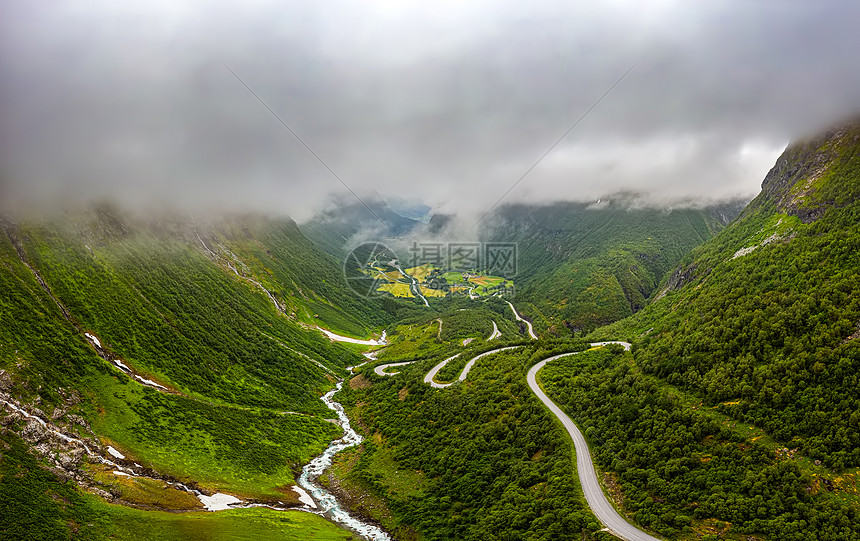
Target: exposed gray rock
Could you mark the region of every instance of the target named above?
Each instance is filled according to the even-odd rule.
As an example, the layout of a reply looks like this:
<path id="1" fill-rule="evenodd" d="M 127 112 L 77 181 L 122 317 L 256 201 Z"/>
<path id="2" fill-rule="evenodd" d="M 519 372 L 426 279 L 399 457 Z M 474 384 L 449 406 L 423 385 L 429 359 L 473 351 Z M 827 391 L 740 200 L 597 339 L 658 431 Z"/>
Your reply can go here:
<path id="1" fill-rule="evenodd" d="M 76 469 L 82 460 L 85 454 L 84 450 L 80 447 L 75 447 L 68 451 L 69 452 L 61 453 L 58 457 L 58 464 L 65 470 Z"/>
<path id="2" fill-rule="evenodd" d="M 76 414 L 66 414 L 66 420 L 71 423 L 84 427 L 90 431 L 90 426 L 88 422 L 82 417 Z"/>
<path id="3" fill-rule="evenodd" d="M 814 192 L 814 182 L 827 173 L 828 168 L 836 158 L 842 145 L 838 143 L 847 138 L 856 141 L 860 134 L 860 119 L 829 131 L 818 137 L 793 143 L 786 149 L 766 176 L 762 184 L 762 195 L 776 204 L 780 211 L 798 217 L 805 223 L 810 223 L 820 218 L 833 201 L 816 200 Z"/>
<path id="4" fill-rule="evenodd" d="M 676 269 L 669 278 L 666 286 L 667 290 L 672 291 L 678 290 L 691 281 L 695 277 L 697 268 L 696 264 L 690 264 L 689 266 Z"/>
<path id="5" fill-rule="evenodd" d="M 4 370 L 0 369 L 0 391 L 7 392 L 11 390 L 13 386 L 12 378 L 10 374 Z"/>
<path id="6" fill-rule="evenodd" d="M 46 440 L 48 436 L 48 430 L 40 423 L 34 419 L 27 419 L 27 422 L 21 433 L 21 436 L 24 441 L 34 446 L 39 443 Z"/>

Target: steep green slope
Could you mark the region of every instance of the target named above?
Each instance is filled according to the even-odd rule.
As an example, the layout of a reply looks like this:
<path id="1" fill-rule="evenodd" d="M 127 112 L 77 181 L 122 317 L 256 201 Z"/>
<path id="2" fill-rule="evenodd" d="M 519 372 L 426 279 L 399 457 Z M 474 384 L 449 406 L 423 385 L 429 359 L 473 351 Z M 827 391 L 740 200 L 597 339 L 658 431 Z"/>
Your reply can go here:
<path id="1" fill-rule="evenodd" d="M 36 268 L 57 300 L 70 312 L 77 326 L 97 336 L 104 347 L 149 378 L 188 393 L 239 404 L 323 412 L 316 396 L 327 385 L 322 368 L 280 345 L 287 344 L 315 357 L 334 370 L 357 357 L 319 334 L 303 330 L 280 315 L 264 292 L 213 264 L 200 249 L 172 236 L 157 236 L 147 231 L 135 231 L 125 224 L 121 235 L 111 239 L 100 238 L 94 229 L 82 229 L 67 221 L 23 227 L 9 234 L 20 243 L 21 255 Z"/>
<path id="2" fill-rule="evenodd" d="M 860 379 L 860 154 L 860 123 L 856 122 L 789 147 L 765 179 L 762 192 L 737 221 L 689 255 L 667 278 L 652 303 L 638 314 L 592 333 L 592 338 L 626 338 L 634 342 L 634 364 L 620 373 L 586 371 L 583 381 L 559 380 L 556 392 L 594 426 L 594 436 L 606 441 L 624 464 L 607 454 L 600 465 L 619 474 L 621 487 L 653 521 L 655 505 L 642 505 L 643 498 L 660 499 L 668 513 L 720 520 L 731 529 L 771 539 L 856 539 L 860 521 Z M 726 480 L 694 463 L 683 464 L 684 457 L 703 456 L 706 446 L 740 448 L 744 468 Z M 641 428 L 624 430 L 605 422 L 582 393 L 619 403 L 605 412 L 624 426 Z M 722 434 L 709 439 L 706 432 L 686 433 L 686 426 L 718 420 Z M 698 491 L 709 486 L 711 493 L 705 506 Z M 652 446 L 657 433 L 669 440 L 664 446 Z M 784 492 L 800 479 L 801 490 L 793 495 Z M 688 433 L 684 440 L 669 435 Z M 773 466 L 753 465 L 763 460 Z M 710 450 L 709 461 L 718 456 Z"/>
<path id="3" fill-rule="evenodd" d="M 0 358 L 14 398 L 36 404 L 45 411 L 81 415 L 101 435 L 161 472 L 222 486 L 239 483 L 238 489 L 249 490 L 253 480 L 270 483 L 277 478 L 292 479 L 287 465 L 309 459 L 335 431 L 330 424 L 307 417 L 284 418 L 268 408 L 329 415 L 317 396 L 331 385 L 326 370 L 280 345 L 276 339 L 317 356 L 337 371 L 344 362 L 354 362 L 357 356 L 314 333 L 292 327 L 261 294 L 235 280 L 194 252 L 163 243 L 130 241 L 94 248 L 92 253 L 50 227 L 27 228 L 24 243 L 40 276 L 27 267 L 6 235 L 0 238 L 4 267 Z M 99 336 L 104 356 L 117 359 L 137 372 L 184 394 L 159 393 L 135 381 L 99 356 L 83 335 L 84 330 Z M 295 444 L 292 449 L 260 438 L 264 436 Z M 261 334 L 256 328 L 266 329 L 271 338 Z M 122 261 L 111 266 L 112 257 Z"/>
<path id="4" fill-rule="evenodd" d="M 342 270 L 343 261 L 324 253 L 305 237 L 296 224 L 290 220 L 276 220 L 257 217 L 245 217 L 237 220 L 222 220 L 210 229 L 210 233 L 201 233 L 200 241 L 218 254 L 225 264 L 229 261 L 237 273 L 250 275 L 261 282 L 283 306 L 284 310 L 299 321 L 311 324 L 324 324 L 327 328 L 363 337 L 369 328 L 378 327 L 391 322 L 400 305 L 359 296 L 346 287 Z"/>
<path id="5" fill-rule="evenodd" d="M 738 401 L 731 414 L 760 424 L 781 441 L 792 441 L 806 454 L 838 469 L 860 465 L 860 415 L 854 414 L 860 407 L 856 374 L 860 364 L 860 268 L 860 124 L 854 124 L 788 149 L 764 182 L 763 191 L 737 223 L 693 254 L 676 275 L 687 275 L 673 284 L 677 291 L 668 293 L 640 316 L 616 326 L 633 334 L 654 328 L 643 337 L 637 357 L 647 371 L 700 394 L 707 402 Z"/>
<path id="6" fill-rule="evenodd" d="M 370 304 L 355 311 L 335 304 L 348 295 L 335 283 L 341 271 L 296 231 L 294 224 L 248 223 L 241 235 L 226 225 L 202 227 L 184 222 L 149 222 L 124 220 L 104 207 L 93 213 L 76 214 L 52 221 L 3 222 L 0 238 L 0 393 L 4 436 L 21 435 L 53 473 L 107 498 L 143 508 L 186 509 L 201 507 L 198 501 L 164 482 L 175 479 L 210 492 L 222 491 L 252 500 L 298 502 L 290 488 L 301 465 L 323 450 L 341 431 L 327 419 L 331 414 L 318 397 L 346 372 L 343 367 L 363 359 L 353 349 L 332 342 L 290 313 L 289 307 L 325 305 L 337 323 L 310 316 L 314 323 L 363 336 L 389 315 Z M 111 460 L 109 445 L 126 456 L 121 463 L 138 471 L 142 480 L 124 484 L 122 477 L 49 430 L 82 439 L 95 454 Z M 111 531 L 113 521 L 129 518 L 103 509 L 93 532 Z M 58 538 L 74 537 L 75 517 L 51 527 Z M 49 423 L 47 429 L 13 411 L 18 406 Z M 165 532 L 180 530 L 195 522 L 161 521 Z M 261 256 L 247 265 L 240 257 L 256 248 Z M 18 490 L 7 475 L 0 482 L 4 490 Z M 207 239 L 233 258 L 206 249 Z M 282 285 L 278 278 L 288 276 L 294 280 Z M 226 518 L 219 524 L 235 529 Z M 257 270 L 271 267 L 270 275 Z"/>
<path id="7" fill-rule="evenodd" d="M 653 528 L 668 539 L 699 539 L 856 540 L 859 520 L 854 477 L 839 478 L 843 488 L 850 484 L 853 490 L 830 494 L 825 488 L 821 470 L 813 471 L 798 460 L 790 458 L 758 428 L 733 419 L 705 405 L 701 401 L 651 375 L 645 374 L 629 355 L 609 348 L 559 360 L 542 370 L 541 380 L 548 393 L 578 424 L 587 436 L 595 463 L 607 473 L 603 480 L 613 496 L 637 523 Z"/>
<path id="8" fill-rule="evenodd" d="M 605 202 L 598 206 L 569 203 L 538 207 L 508 206 L 500 212 L 492 236 L 494 240 L 518 243 L 519 263 L 517 276 L 518 298 L 532 305 L 522 308 L 527 315 L 538 318 L 536 322 L 556 333 L 593 328 L 630 315 L 644 306 L 646 298 L 655 290 L 661 277 L 694 247 L 707 240 L 725 225 L 724 219 L 735 216 L 734 206 L 701 210 L 681 209 L 669 211 L 627 208 L 625 201 Z"/>

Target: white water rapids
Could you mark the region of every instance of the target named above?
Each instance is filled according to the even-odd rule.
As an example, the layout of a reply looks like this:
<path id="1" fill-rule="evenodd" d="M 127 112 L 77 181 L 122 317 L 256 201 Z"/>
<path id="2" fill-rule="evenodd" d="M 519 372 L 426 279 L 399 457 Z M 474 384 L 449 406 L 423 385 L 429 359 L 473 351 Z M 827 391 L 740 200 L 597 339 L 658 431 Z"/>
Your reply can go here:
<path id="1" fill-rule="evenodd" d="M 364 522 L 352 516 L 340 505 L 335 496 L 316 483 L 316 479 L 332 464 L 333 455 L 345 449 L 357 445 L 362 441 L 362 437 L 356 432 L 352 428 L 341 404 L 333 400 L 333 395 L 342 388 L 343 383 L 341 380 L 334 389 L 323 395 L 322 399 L 328 408 L 336 412 L 338 416 L 338 424 L 345 430 L 342 438 L 333 441 L 323 453 L 304 466 L 298 481 L 298 485 L 306 490 L 318 504 L 321 513 L 365 538 L 371 541 L 391 541 L 389 535 L 378 527 Z"/>
<path id="2" fill-rule="evenodd" d="M 322 397 L 323 402 L 338 414 L 338 423 L 344 430 L 344 436 L 332 442 L 324 452 L 304 467 L 298 482 L 297 492 L 300 502 L 305 505 L 305 510 L 326 516 L 370 541 L 390 541 L 388 534 L 378 527 L 358 520 L 341 507 L 334 496 L 322 487 L 315 484 L 315 480 L 331 465 L 333 456 L 338 452 L 361 442 L 363 438 L 353 430 L 341 405 L 332 399 L 333 395 L 341 389 L 343 382 L 339 382 L 336 387 Z M 65 434 L 39 417 L 25 410 L 11 399 L 0 396 L 0 407 L 4 406 L 18 413 L 25 418 L 35 420 L 47 431 L 67 442 L 81 446 L 89 457 L 112 468 L 115 475 L 133 477 L 147 477 L 134 468 L 124 466 L 102 456 L 93 450 L 82 440 Z M 249 507 L 266 507 L 279 510 L 289 510 L 286 508 L 264 504 L 249 504 L 229 494 L 217 493 L 209 496 L 180 482 L 163 480 L 166 484 L 193 494 L 198 498 L 207 510 L 212 511 Z M 106 451 L 113 457 L 120 458 L 121 453 L 109 445 Z M 302 508 L 291 508 L 297 510 Z"/>

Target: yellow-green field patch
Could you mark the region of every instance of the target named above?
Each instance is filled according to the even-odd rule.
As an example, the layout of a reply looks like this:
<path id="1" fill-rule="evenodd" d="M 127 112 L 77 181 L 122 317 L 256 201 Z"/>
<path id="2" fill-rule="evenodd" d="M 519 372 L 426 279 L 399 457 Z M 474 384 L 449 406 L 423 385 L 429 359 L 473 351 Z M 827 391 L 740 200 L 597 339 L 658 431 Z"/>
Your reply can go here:
<path id="1" fill-rule="evenodd" d="M 383 284 L 377 289 L 380 291 L 385 291 L 390 293 L 398 297 L 404 297 L 408 298 L 413 296 L 409 285 L 403 283 L 397 282 L 398 283 Z"/>
<path id="2" fill-rule="evenodd" d="M 435 289 L 428 288 L 424 286 L 419 286 L 420 291 L 424 296 L 431 297 L 443 297 L 447 294 L 443 290 Z"/>

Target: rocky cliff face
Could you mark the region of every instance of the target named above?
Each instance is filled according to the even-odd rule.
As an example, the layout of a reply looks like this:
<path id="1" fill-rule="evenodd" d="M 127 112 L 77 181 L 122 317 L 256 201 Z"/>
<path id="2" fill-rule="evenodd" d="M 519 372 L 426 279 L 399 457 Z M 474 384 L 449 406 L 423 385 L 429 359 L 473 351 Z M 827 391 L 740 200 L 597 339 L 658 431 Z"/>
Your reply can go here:
<path id="1" fill-rule="evenodd" d="M 842 208 L 860 199 L 860 116 L 852 120 L 813 137 L 795 142 L 789 145 L 766 176 L 762 183 L 762 192 L 740 213 L 740 217 L 729 228 L 742 224 L 746 218 L 751 217 L 765 205 L 773 203 L 777 212 L 797 217 L 807 225 L 822 217 L 828 208 Z M 668 277 L 664 286 L 653 300 L 658 300 L 669 292 L 681 289 L 688 284 L 710 272 L 710 266 L 701 260 L 681 264 Z M 749 253 L 755 248 L 780 239 L 774 231 L 774 235 L 751 245 L 739 245 L 735 257 Z"/>
<path id="2" fill-rule="evenodd" d="M 828 206 L 834 203 L 821 188 L 836 165 L 844 161 L 850 161 L 860 146 L 860 118 L 833 129 L 813 138 L 793 143 L 786 149 L 766 176 L 762 184 L 762 194 L 775 203 L 780 211 L 797 217 L 807 224 L 819 219 Z"/>

